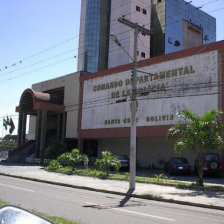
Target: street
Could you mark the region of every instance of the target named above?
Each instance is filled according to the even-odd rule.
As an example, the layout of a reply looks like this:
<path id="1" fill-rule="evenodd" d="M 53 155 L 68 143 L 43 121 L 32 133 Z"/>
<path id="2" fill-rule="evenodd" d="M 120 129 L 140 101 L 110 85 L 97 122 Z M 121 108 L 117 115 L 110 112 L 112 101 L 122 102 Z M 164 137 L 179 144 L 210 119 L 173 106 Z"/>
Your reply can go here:
<path id="1" fill-rule="evenodd" d="M 195 223 L 199 224 L 214 223 L 223 223 L 224 217 L 224 211 L 200 208 L 191 206 L 186 206 L 168 203 L 132 198 L 112 194 L 102 193 L 59 186 L 24 180 L 10 177 L 0 176 L 0 199 L 6 201 L 15 205 L 19 205 L 26 209 L 31 209 L 51 215 L 63 217 L 67 219 L 76 221 L 83 224 L 94 223 L 100 224 L 101 223 L 152 223 Z"/>

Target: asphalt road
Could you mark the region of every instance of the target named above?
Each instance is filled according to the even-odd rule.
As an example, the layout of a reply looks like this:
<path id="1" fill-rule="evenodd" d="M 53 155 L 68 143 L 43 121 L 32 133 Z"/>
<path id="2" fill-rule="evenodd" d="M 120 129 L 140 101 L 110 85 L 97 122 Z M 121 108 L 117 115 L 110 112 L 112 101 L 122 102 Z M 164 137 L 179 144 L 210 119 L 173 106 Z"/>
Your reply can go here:
<path id="1" fill-rule="evenodd" d="M 63 217 L 72 220 L 76 221 L 81 224 L 111 224 L 117 223 L 118 224 L 126 223 L 131 224 L 141 224 L 145 223 L 149 224 L 164 223 L 182 223 L 190 224 L 224 223 L 224 211 L 200 208 L 191 206 L 186 206 L 169 203 L 160 202 L 126 197 L 110 194 L 90 191 L 58 186 L 8 177 L 0 176 L 0 199 L 27 209 L 32 209 L 51 215 Z"/>

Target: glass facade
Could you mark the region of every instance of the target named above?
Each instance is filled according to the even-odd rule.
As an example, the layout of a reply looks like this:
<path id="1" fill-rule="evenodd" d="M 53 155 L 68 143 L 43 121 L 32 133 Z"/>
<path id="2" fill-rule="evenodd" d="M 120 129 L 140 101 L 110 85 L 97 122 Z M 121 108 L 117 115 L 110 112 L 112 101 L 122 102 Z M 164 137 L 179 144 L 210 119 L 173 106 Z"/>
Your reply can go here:
<path id="1" fill-rule="evenodd" d="M 85 26 L 84 47 L 84 51 L 88 53 L 87 60 L 85 60 L 85 55 L 83 55 L 83 61 L 84 61 L 83 65 L 83 69 L 84 71 L 86 65 L 85 64 L 87 61 L 87 71 L 90 72 L 94 72 L 98 71 L 99 54 L 100 48 L 100 0 L 87 0 L 86 15 Z"/>
<path id="2" fill-rule="evenodd" d="M 193 32 L 201 36 L 201 44 L 206 44 L 211 43 L 216 41 L 216 19 L 206 13 L 186 2 L 182 0 L 166 0 L 166 8 L 165 15 L 166 19 L 165 24 L 166 29 L 165 34 L 165 54 L 171 53 L 185 49 L 183 46 L 185 37 L 183 36 L 188 34 L 184 29 L 184 25 L 183 21 L 185 21 L 189 24 L 188 28 L 192 26 L 192 42 L 195 36 Z M 191 38 L 189 36 L 186 38 Z M 201 30 L 201 34 L 200 33 Z"/>

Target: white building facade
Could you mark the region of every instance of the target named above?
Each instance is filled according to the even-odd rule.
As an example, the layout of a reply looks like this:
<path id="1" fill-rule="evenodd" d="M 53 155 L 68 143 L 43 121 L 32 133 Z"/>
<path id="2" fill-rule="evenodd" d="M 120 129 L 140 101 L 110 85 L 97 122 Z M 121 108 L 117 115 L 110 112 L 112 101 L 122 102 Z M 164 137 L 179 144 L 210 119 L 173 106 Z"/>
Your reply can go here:
<path id="1" fill-rule="evenodd" d="M 173 146 L 175 140 L 166 140 L 167 130 L 173 125 L 184 121 L 177 114 L 184 110 L 191 110 L 201 116 L 209 110 L 214 110 L 223 109 L 222 96 L 220 92 L 222 88 L 219 81 L 223 79 L 222 53 L 219 50 L 224 48 L 224 42 L 208 45 L 207 48 L 199 47 L 139 62 L 137 80 L 137 99 L 138 103 L 137 116 L 137 164 L 142 167 L 148 167 L 153 166 L 159 168 L 171 157 L 175 156 Z M 124 154 L 129 155 L 130 139 L 130 125 L 131 65 L 128 65 L 89 75 L 81 78 L 83 88 L 82 91 L 82 110 L 80 118 L 80 138 L 84 140 L 93 139 L 98 142 L 98 149 L 97 156 L 100 156 L 102 150 L 108 150 L 115 154 Z M 193 166 L 196 155 L 191 152 L 185 152 L 184 154 Z"/>

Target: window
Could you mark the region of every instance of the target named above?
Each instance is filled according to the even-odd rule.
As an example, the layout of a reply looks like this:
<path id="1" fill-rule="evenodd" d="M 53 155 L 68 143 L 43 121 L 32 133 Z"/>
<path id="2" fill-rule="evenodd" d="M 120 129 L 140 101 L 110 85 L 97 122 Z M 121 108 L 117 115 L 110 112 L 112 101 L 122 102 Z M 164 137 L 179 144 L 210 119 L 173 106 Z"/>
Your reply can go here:
<path id="1" fill-rule="evenodd" d="M 144 58 L 145 58 L 145 53 L 143 52 L 141 52 L 141 57 Z"/>
<path id="2" fill-rule="evenodd" d="M 137 56 L 139 56 L 139 51 L 137 51 Z"/>
<path id="3" fill-rule="evenodd" d="M 147 14 L 147 10 L 145 9 L 142 10 L 143 14 L 147 15 L 145 14 Z"/>
<path id="4" fill-rule="evenodd" d="M 138 6 L 136 6 L 136 11 L 140 12 L 140 7 Z"/>

